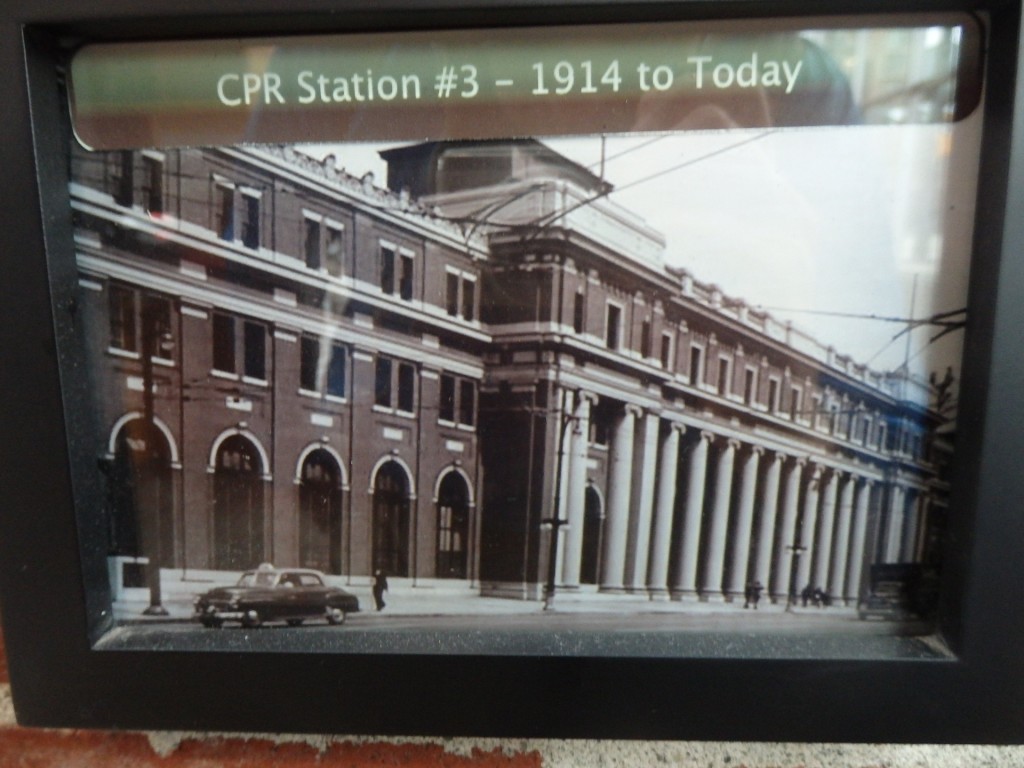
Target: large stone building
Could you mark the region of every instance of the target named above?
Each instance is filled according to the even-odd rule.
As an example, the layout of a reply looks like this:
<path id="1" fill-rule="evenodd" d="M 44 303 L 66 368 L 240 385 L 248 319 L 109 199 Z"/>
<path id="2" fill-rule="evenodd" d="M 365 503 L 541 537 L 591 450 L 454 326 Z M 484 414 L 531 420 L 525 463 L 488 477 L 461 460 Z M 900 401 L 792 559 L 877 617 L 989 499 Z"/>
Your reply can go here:
<path id="1" fill-rule="evenodd" d="M 272 559 L 363 580 L 379 567 L 393 577 L 457 580 L 486 593 L 536 598 L 552 571 L 559 588 L 727 600 L 757 578 L 778 598 L 794 586 L 817 585 L 839 599 L 855 599 L 870 563 L 935 560 L 945 514 L 947 441 L 925 385 L 871 370 L 664 262 L 665 240 L 637 216 L 607 200 L 610 184 L 534 140 L 422 144 L 383 152 L 389 167 L 387 189 L 293 151 L 276 147 L 97 154 L 74 150 L 72 192 L 84 323 L 95 392 L 99 458 L 108 482 L 111 555 L 152 554 L 166 567 L 238 570 Z"/>

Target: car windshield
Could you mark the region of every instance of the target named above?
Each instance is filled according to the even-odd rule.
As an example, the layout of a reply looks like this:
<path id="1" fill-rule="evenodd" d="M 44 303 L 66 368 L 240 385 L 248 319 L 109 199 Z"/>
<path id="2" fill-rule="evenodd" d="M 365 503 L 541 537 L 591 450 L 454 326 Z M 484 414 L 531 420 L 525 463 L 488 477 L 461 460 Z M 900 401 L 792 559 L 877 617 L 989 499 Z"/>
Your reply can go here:
<path id="1" fill-rule="evenodd" d="M 272 586 L 276 575 L 274 572 L 246 572 L 238 582 L 238 586 L 246 587 L 261 586 Z"/>

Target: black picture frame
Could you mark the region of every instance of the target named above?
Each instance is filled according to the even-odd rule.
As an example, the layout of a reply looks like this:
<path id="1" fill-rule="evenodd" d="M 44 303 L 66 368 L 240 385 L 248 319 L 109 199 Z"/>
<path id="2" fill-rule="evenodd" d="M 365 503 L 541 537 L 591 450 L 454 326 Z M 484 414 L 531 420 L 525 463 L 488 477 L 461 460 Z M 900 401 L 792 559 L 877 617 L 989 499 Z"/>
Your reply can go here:
<path id="1" fill-rule="evenodd" d="M 1024 614 L 1014 600 L 1024 589 L 1024 570 L 1018 566 L 1024 521 L 1018 510 L 1024 483 L 1018 464 L 1024 449 L 1019 328 L 1024 327 L 1024 230 L 1016 213 L 1024 207 L 1024 112 L 1019 97 L 1021 5 L 1017 1 L 809 2 L 579 2 L 549 6 L 540 2 L 362 3 L 210 0 L 199 9 L 168 0 L 146 3 L 106 0 L 78 8 L 56 0 L 16 1 L 0 10 L 0 141 L 5 179 L 0 196 L 0 229 L 4 234 L 0 296 L 0 500 L 0 601 L 18 722 L 35 726 L 453 735 L 792 741 L 1017 743 L 1024 733 Z M 954 480 L 937 639 L 949 651 L 942 658 L 820 646 L 807 658 L 794 658 L 767 637 L 732 645 L 719 636 L 704 637 L 702 651 L 680 659 L 603 655 L 330 653 L 267 637 L 254 647 L 245 634 L 213 651 L 201 641 L 174 650 L 109 648 L 103 642 L 110 627 L 110 591 L 100 538 L 80 509 L 96 493 L 95 458 L 86 447 L 87 419 L 71 406 L 84 400 L 86 382 L 56 352 L 71 340 L 76 279 L 65 158 L 69 135 L 58 83 L 63 52 L 84 42 L 467 27 L 590 23 L 952 10 L 981 14 L 988 29 L 986 113 Z"/>

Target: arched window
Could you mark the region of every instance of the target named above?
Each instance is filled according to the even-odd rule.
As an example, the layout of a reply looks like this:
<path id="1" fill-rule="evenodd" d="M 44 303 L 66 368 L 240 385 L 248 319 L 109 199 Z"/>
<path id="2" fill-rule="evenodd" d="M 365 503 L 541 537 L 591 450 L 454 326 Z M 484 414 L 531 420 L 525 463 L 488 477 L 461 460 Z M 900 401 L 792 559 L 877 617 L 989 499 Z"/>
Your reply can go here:
<path id="1" fill-rule="evenodd" d="M 214 479 L 214 561 L 216 569 L 241 570 L 254 567 L 264 560 L 264 528 L 262 466 L 258 451 L 250 441 L 237 434 L 224 440 L 217 451 Z"/>
<path id="2" fill-rule="evenodd" d="M 440 484 L 437 502 L 437 529 L 436 576 L 440 578 L 454 578 L 463 579 L 467 577 L 467 544 L 469 524 L 469 490 L 463 476 L 455 471 L 449 471 Z"/>
<path id="3" fill-rule="evenodd" d="M 402 577 L 409 576 L 409 480 L 403 467 L 395 461 L 388 461 L 378 469 L 374 482 L 373 505 L 373 570 L 383 570 L 385 575 Z"/>
<path id="4" fill-rule="evenodd" d="M 154 426 L 141 419 L 133 419 L 125 424 L 116 436 L 114 460 L 108 486 L 111 513 L 110 526 L 111 554 L 128 556 L 146 556 L 154 559 L 163 567 L 174 566 L 173 496 L 169 446 L 163 434 Z"/>
<path id="5" fill-rule="evenodd" d="M 341 551 L 342 486 L 341 479 L 341 470 L 335 458 L 328 451 L 318 449 L 309 453 L 302 466 L 299 493 L 299 508 L 300 562 L 302 566 L 336 574 L 342 573 Z"/>

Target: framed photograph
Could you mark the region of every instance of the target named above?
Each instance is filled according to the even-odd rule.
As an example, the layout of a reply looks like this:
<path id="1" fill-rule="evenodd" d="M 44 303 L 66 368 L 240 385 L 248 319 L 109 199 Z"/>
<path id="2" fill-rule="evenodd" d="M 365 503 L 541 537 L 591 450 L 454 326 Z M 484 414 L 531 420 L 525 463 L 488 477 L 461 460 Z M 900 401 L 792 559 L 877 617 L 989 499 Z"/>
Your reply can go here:
<path id="1" fill-rule="evenodd" d="M 5 272 L 2 288 L 0 592 L 17 716 L 28 725 L 464 735 L 842 741 L 1014 742 L 1020 739 L 1022 613 L 1006 600 L 1019 592 L 1021 406 L 1015 332 L 1021 290 L 1016 85 L 1019 8 L 1015 3 L 919 3 L 866 8 L 834 3 L 514 5 L 344 4 L 307 0 L 301 9 L 258 0 L 244 14 L 216 0 L 200 13 L 161 0 L 142 11 L 111 2 L 72 12 L 46 0 L 2 11 L 3 95 L 15 117 L 3 125 Z"/>

